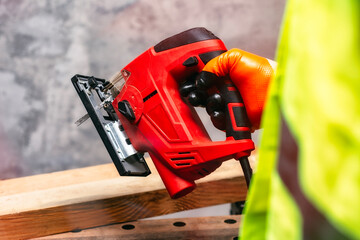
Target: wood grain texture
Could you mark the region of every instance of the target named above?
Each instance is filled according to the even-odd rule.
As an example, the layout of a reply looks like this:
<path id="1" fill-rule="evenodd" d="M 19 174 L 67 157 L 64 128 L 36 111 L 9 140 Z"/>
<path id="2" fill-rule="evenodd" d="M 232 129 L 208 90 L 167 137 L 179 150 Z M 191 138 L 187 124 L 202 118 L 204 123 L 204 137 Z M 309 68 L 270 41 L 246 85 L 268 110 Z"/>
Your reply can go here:
<path id="1" fill-rule="evenodd" d="M 119 224 L 83 230 L 79 232 L 73 232 L 60 234 L 38 238 L 37 240 L 63 240 L 67 239 L 72 240 L 83 240 L 87 239 L 100 240 L 120 239 L 157 240 L 174 239 L 178 240 L 187 239 L 205 239 L 228 240 L 233 239 L 238 236 L 239 226 L 241 220 L 241 216 L 231 215 L 233 216 L 217 216 L 207 217 L 185 218 L 166 219 L 156 220 L 140 220 L 133 222 Z"/>
<path id="2" fill-rule="evenodd" d="M 185 197 L 175 200 L 170 199 L 156 170 L 152 169 L 153 173 L 147 177 L 119 177 L 116 172 L 115 167 L 111 164 L 28 177 L 17 179 L 0 181 L 0 239 L 21 239 L 44 236 L 52 234 L 122 222 L 129 221 L 191 209 L 244 200 L 246 196 L 246 186 L 239 163 L 232 160 L 224 163 L 218 170 L 206 177 L 197 181 L 197 189 Z"/>

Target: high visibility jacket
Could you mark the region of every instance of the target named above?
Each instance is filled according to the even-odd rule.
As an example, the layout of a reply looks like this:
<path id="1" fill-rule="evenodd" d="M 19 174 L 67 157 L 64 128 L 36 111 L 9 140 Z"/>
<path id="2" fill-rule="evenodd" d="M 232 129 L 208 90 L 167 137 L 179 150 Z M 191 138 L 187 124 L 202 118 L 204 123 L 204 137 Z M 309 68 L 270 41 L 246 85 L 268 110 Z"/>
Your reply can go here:
<path id="1" fill-rule="evenodd" d="M 277 56 L 278 66 L 276 77 L 271 84 L 262 124 L 264 130 L 259 149 L 259 160 L 256 172 L 251 184 L 240 234 L 241 239 L 360 239 L 360 0 L 290 0 L 287 4 Z"/>

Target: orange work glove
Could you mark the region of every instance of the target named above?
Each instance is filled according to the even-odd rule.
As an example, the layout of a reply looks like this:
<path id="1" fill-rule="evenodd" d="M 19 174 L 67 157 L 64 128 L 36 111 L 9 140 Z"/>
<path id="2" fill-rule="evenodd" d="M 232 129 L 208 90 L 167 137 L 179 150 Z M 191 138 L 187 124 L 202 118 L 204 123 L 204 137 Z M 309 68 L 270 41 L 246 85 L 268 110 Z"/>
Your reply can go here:
<path id="1" fill-rule="evenodd" d="M 261 117 L 265 103 L 269 84 L 274 74 L 276 66 L 275 62 L 267 59 L 244 51 L 239 49 L 232 49 L 214 58 L 207 63 L 198 77 L 196 84 L 197 88 L 207 89 L 212 87 L 219 78 L 217 77 L 228 77 L 235 85 L 242 96 L 249 120 L 250 120 L 252 132 L 260 127 Z M 210 110 L 207 108 L 209 115 L 213 114 L 212 119 L 215 126 L 220 124 L 215 124 L 214 121 L 219 116 L 220 120 L 222 115 L 216 112 L 214 116 L 214 109 Z M 221 126 L 216 126 L 221 129 L 225 127 Z"/>

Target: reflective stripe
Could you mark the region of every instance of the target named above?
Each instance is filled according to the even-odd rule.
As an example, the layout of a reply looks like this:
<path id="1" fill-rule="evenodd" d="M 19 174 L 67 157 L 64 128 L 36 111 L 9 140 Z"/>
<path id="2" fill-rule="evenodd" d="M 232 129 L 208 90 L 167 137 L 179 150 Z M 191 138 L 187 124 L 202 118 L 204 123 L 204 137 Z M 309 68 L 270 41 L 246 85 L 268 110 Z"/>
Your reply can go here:
<path id="1" fill-rule="evenodd" d="M 325 239 L 329 240 L 334 239 L 349 239 L 338 231 L 315 207 L 307 198 L 304 194 L 299 184 L 298 165 L 298 147 L 296 142 L 285 121 L 282 115 L 281 122 L 281 138 L 277 168 L 280 176 L 284 184 L 296 202 L 302 215 L 303 225 L 303 239 L 308 239 L 312 240 Z"/>

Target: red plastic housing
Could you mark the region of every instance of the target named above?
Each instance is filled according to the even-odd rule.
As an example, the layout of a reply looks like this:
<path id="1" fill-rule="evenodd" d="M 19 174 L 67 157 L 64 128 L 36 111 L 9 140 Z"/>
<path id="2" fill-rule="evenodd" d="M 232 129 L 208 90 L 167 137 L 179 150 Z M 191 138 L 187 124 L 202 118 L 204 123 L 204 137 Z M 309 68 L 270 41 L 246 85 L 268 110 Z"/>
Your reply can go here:
<path id="1" fill-rule="evenodd" d="M 122 71 L 126 82 L 120 93 L 113 102 L 114 106 L 127 134 L 136 150 L 142 152 L 149 152 L 152 159 L 171 197 L 176 198 L 183 196 L 192 191 L 195 187 L 194 181 L 207 175 L 220 166 L 223 161 L 248 155 L 255 148 L 251 139 L 235 140 L 228 138 L 224 141 L 212 142 L 194 108 L 186 104 L 181 97 L 179 91 L 179 83 L 185 80 L 190 76 L 201 71 L 204 65 L 199 55 L 214 51 L 227 50 L 221 39 L 212 39 L 184 45 L 156 53 L 153 46 L 126 66 Z M 130 121 L 117 111 L 118 101 L 126 100 L 130 103 L 135 115 L 135 121 Z M 182 63 L 190 57 L 196 57 L 199 63 L 191 67 L 184 67 Z"/>

